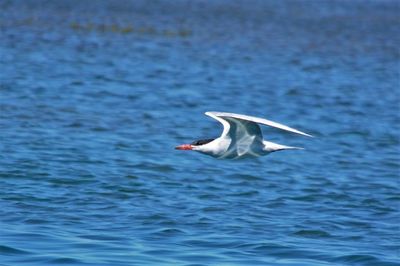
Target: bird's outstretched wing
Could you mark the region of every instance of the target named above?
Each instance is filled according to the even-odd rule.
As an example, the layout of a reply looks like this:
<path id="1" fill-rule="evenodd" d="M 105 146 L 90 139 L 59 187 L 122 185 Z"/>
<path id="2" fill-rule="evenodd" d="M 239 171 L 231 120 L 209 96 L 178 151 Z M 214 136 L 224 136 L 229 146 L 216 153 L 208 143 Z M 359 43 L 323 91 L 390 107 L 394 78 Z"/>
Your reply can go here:
<path id="1" fill-rule="evenodd" d="M 224 128 L 221 138 L 230 143 L 226 152 L 227 156 L 228 156 L 234 153 L 240 156 L 258 147 L 262 147 L 263 136 L 260 128 L 257 123 L 252 121 L 230 116 L 220 115 L 226 113 L 206 112 L 206 116 L 207 115 L 217 120 L 223 124 Z"/>
<path id="2" fill-rule="evenodd" d="M 213 118 L 222 123 L 223 127 L 223 132 L 221 138 L 227 136 L 233 139 L 240 139 L 243 135 L 256 137 L 257 138 L 262 138 L 262 133 L 260 128 L 256 122 L 249 120 L 244 119 L 237 117 L 231 116 L 230 113 L 206 112 L 205 114 Z"/>
<path id="3" fill-rule="evenodd" d="M 266 119 L 233 113 L 217 112 L 206 112 L 205 114 L 217 120 L 223 124 L 224 128 L 222 135 L 223 136 L 232 134 L 231 129 L 233 126 L 234 121 L 239 121 L 241 124 L 246 126 L 251 131 L 257 129 L 254 127 L 254 123 L 257 126 L 260 136 L 262 136 L 259 128 L 257 124 L 261 124 L 277 128 L 283 130 L 302 135 L 310 137 L 314 137 L 313 136 L 298 130 L 276 122 L 271 121 Z M 253 133 L 257 135 L 258 133 L 255 131 Z"/>

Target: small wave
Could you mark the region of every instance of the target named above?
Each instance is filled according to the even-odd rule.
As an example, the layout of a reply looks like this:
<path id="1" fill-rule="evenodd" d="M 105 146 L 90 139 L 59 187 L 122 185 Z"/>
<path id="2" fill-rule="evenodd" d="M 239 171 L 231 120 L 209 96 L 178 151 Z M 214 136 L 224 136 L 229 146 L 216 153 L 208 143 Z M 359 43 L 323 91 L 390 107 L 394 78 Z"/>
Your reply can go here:
<path id="1" fill-rule="evenodd" d="M 229 175 L 228 178 L 232 179 L 236 179 L 252 181 L 257 180 L 263 180 L 263 178 L 262 177 L 248 174 L 231 174 L 233 175 Z"/>
<path id="2" fill-rule="evenodd" d="M 242 192 L 230 194 L 230 196 L 243 197 L 247 197 L 254 196 L 259 194 L 259 192 L 255 190 L 252 190 L 248 191 Z"/>
<path id="3" fill-rule="evenodd" d="M 27 219 L 23 222 L 27 224 L 45 224 L 50 222 L 48 220 L 38 219 Z"/>
<path id="4" fill-rule="evenodd" d="M 153 170 L 160 172 L 170 172 L 175 171 L 175 168 L 173 166 L 165 164 L 146 163 L 145 163 L 139 163 L 141 164 L 137 164 L 133 167 L 140 169 Z"/>
<path id="5" fill-rule="evenodd" d="M 49 263 L 54 265 L 65 264 L 80 264 L 84 263 L 80 260 L 72 258 L 62 257 L 63 258 L 58 258 L 48 261 Z"/>
<path id="6" fill-rule="evenodd" d="M 328 233 L 324 231 L 320 230 L 300 230 L 296 232 L 295 231 L 294 235 L 305 237 L 314 238 L 321 238 L 330 237 L 332 236 Z"/>
<path id="7" fill-rule="evenodd" d="M 336 257 L 334 261 L 348 263 L 352 265 L 359 264 L 378 265 L 394 265 L 396 264 L 392 264 L 384 263 L 379 259 L 374 256 L 370 255 L 360 254 L 349 254 L 351 255 L 347 255 Z"/>
<path id="8" fill-rule="evenodd" d="M 123 241 L 126 239 L 123 237 L 118 237 L 107 235 L 80 235 L 79 237 L 84 239 L 95 240 L 113 241 Z"/>
<path id="9" fill-rule="evenodd" d="M 226 209 L 221 207 L 211 206 L 207 207 L 206 207 L 201 210 L 204 212 L 219 212 L 226 211 Z"/>
<path id="10" fill-rule="evenodd" d="M 185 234 L 186 233 L 182 230 L 174 228 L 166 228 L 161 230 L 157 232 L 156 233 L 156 234 L 164 236 L 173 236 Z"/>
<path id="11" fill-rule="evenodd" d="M 30 252 L 15 248 L 7 246 L 1 245 L 0 246 L 0 253 L 3 254 L 7 255 L 24 254 L 29 254 Z"/>

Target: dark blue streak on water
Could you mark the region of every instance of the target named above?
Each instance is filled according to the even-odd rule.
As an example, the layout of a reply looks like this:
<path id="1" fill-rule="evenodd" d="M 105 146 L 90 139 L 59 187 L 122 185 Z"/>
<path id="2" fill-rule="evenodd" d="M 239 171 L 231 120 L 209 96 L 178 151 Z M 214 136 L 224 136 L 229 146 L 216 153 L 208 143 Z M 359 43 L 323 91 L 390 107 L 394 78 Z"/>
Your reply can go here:
<path id="1" fill-rule="evenodd" d="M 399 5 L 397 1 L 156 1 L 40 1 L 4 1 L 0 3 L 0 69 L 0 260 L 2 265 L 372 265 L 399 265 L 399 164 L 400 102 L 399 77 Z M 216 160 L 199 154 L 174 151 L 174 145 L 219 136 L 222 127 L 201 113 L 209 110 L 236 112 L 259 116 L 282 122 L 315 135 L 317 139 L 308 139 L 264 128 L 265 138 L 285 144 L 307 147 L 305 151 L 281 152 L 255 160 L 229 162 Z"/>

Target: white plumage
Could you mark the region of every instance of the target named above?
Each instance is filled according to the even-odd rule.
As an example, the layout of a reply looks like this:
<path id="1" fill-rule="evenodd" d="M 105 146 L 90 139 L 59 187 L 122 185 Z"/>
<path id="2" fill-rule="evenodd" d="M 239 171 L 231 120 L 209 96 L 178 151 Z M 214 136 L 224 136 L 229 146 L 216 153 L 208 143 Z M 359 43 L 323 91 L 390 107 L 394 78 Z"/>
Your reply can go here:
<path id="1" fill-rule="evenodd" d="M 194 150 L 221 159 L 235 159 L 242 158 L 263 156 L 275 151 L 290 149 L 303 149 L 301 148 L 282 145 L 264 140 L 259 124 L 265 125 L 305 136 L 312 137 L 311 135 L 285 125 L 265 119 L 256 117 L 232 113 L 216 112 L 206 112 L 205 114 L 219 121 L 223 126 L 223 130 L 222 134 L 218 139 L 202 140 L 194 142 L 191 144 L 184 144 L 176 147 L 176 149 L 183 150 Z"/>

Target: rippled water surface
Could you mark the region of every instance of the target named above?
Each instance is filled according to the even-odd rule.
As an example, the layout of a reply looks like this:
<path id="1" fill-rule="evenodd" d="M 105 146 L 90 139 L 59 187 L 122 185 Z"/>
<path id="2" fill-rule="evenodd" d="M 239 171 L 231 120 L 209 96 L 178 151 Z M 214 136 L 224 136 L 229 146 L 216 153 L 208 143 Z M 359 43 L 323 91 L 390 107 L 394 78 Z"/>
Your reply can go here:
<path id="1" fill-rule="evenodd" d="M 0 265 L 363 265 L 399 265 L 400 231 L 399 225 L 400 97 L 399 85 L 400 9 L 397 1 L 90 1 L 0 1 L 0 79 Z M 316 136 L 313 140 L 263 127 L 265 138 L 279 143 L 306 147 L 305 151 L 286 151 L 253 160 L 223 161 L 195 153 L 174 150 L 175 145 L 221 134 L 221 125 L 202 114 L 211 110 L 241 113 L 263 117 L 284 123 Z"/>

